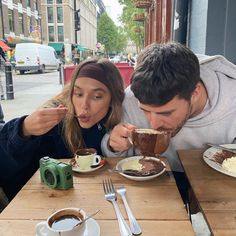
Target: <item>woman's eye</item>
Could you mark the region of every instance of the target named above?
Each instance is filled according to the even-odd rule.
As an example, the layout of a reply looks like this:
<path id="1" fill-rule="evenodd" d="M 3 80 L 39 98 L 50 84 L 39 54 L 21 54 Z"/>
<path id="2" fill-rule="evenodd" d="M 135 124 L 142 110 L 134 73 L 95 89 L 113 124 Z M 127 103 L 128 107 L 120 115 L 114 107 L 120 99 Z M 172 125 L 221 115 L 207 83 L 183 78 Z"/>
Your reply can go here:
<path id="1" fill-rule="evenodd" d="M 82 93 L 78 92 L 74 92 L 74 95 L 78 97 L 81 97 L 82 95 Z"/>
<path id="2" fill-rule="evenodd" d="M 102 96 L 100 95 L 96 95 L 95 94 L 94 99 L 99 100 L 97 99 L 102 99 Z"/>

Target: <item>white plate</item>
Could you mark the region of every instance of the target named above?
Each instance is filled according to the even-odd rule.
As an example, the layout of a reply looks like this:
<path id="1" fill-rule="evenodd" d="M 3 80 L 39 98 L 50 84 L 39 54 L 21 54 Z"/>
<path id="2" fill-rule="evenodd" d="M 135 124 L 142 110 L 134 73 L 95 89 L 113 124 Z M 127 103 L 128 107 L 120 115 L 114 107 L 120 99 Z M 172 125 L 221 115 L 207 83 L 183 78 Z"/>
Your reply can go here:
<path id="1" fill-rule="evenodd" d="M 163 164 L 164 168 L 162 171 L 156 174 L 148 176 L 133 176 L 122 173 L 120 173 L 120 174 L 128 179 L 138 181 L 144 181 L 153 179 L 159 176 L 165 172 L 166 170 L 166 166 L 164 162 L 157 158 L 153 157 L 146 157 L 146 159 L 157 161 L 159 162 L 159 161 Z M 134 160 L 138 159 L 138 160 L 143 158 L 143 156 L 134 156 L 132 157 L 126 158 L 118 162 L 116 166 L 117 169 L 122 169 L 122 165 L 126 162 L 131 161 L 129 160 Z"/>
<path id="2" fill-rule="evenodd" d="M 230 172 L 223 168 L 221 164 L 211 160 L 209 159 L 213 159 L 213 157 L 218 151 L 218 153 L 223 151 L 216 148 L 212 147 L 208 149 L 203 153 L 203 159 L 209 166 L 218 171 L 224 174 L 234 177 L 236 177 L 236 173 Z M 225 145 L 221 145 L 221 146 L 232 149 L 236 149 L 236 144 L 223 144 Z"/>
<path id="3" fill-rule="evenodd" d="M 96 220 L 95 220 L 92 218 L 91 218 L 87 220 L 86 224 L 86 228 L 85 232 L 83 236 L 100 236 L 100 227 Z M 39 236 L 37 233 L 36 236 Z"/>

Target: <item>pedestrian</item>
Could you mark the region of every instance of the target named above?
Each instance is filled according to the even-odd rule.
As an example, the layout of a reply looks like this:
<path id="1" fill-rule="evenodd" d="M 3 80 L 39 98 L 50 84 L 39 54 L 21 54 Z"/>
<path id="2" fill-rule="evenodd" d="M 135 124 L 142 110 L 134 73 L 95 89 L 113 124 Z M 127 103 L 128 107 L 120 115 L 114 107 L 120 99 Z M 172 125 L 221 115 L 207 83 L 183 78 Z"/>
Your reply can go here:
<path id="1" fill-rule="evenodd" d="M 79 50 L 75 48 L 74 51 L 74 65 L 78 65 L 80 62 L 80 54 Z"/>
<path id="2" fill-rule="evenodd" d="M 5 183 L 4 188 L 8 196 L 13 197 L 19 189 L 25 182 L 30 174 L 32 175 L 38 168 L 40 158 L 47 156 L 54 158 L 72 158 L 77 149 L 87 147 L 96 149 L 98 154 L 102 156 L 101 147 L 101 141 L 105 133 L 119 123 L 122 113 L 122 103 L 124 96 L 123 80 L 117 68 L 112 63 L 105 59 L 98 60 L 93 59 L 86 60 L 81 63 L 75 68 L 70 85 L 65 88 L 65 94 L 59 97 L 65 102 L 61 102 L 58 107 L 56 102 L 51 108 L 40 108 L 29 115 L 14 119 L 6 123 L 0 133 L 0 147 L 12 159 L 18 164 L 15 168 L 15 172 L 20 172 L 21 175 L 17 177 L 17 187 L 14 175 Z M 4 166 L 6 158 L 1 157 L 1 166 Z M 3 172 L 0 176 L 3 179 Z"/>
<path id="3" fill-rule="evenodd" d="M 169 147 L 163 155 L 168 159 L 184 201 L 187 199 L 186 192 L 186 183 L 182 183 L 184 172 L 179 160 L 177 153 L 177 149 L 200 148 L 207 148 L 206 143 L 222 144 L 225 143 L 234 143 L 236 140 L 236 98 L 235 94 L 236 88 L 236 66 L 222 57 L 209 57 L 205 56 L 199 57 L 202 62 L 200 68 L 198 58 L 191 50 L 178 43 L 160 44 L 155 43 L 146 47 L 139 55 L 137 61 L 137 65 L 133 73 L 131 87 L 126 90 L 126 98 L 123 105 L 125 115 L 122 123 L 114 127 L 110 135 L 105 137 L 103 141 L 103 151 L 106 156 L 131 156 L 138 154 L 138 150 L 134 151 L 129 142 L 128 138 L 135 127 L 150 127 L 157 130 L 164 130 L 173 132 Z"/>
<path id="4" fill-rule="evenodd" d="M 5 100 L 4 91 L 1 78 L 1 73 L 0 76 L 0 96 L 1 100 Z M 1 58 L 1 56 L 6 63 L 6 61 L 5 54 L 1 46 L 0 49 L 0 71 L 2 67 L 2 63 Z"/>
<path id="5" fill-rule="evenodd" d="M 130 52 L 127 57 L 127 61 L 130 66 L 134 66 L 135 65 L 135 61 L 132 57 L 132 55 Z"/>

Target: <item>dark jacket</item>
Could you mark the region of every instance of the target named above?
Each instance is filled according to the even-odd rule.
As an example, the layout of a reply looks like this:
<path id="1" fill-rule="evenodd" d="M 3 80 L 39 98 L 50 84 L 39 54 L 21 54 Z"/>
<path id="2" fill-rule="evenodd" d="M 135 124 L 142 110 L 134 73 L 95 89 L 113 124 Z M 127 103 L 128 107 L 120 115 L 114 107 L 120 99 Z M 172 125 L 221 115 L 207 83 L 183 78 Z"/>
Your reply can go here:
<path id="1" fill-rule="evenodd" d="M 29 138 L 25 138 L 21 136 L 22 124 L 26 116 L 20 118 L 14 119 L 6 123 L 0 133 L 0 174 L 0 184 L 10 199 L 14 196 L 39 167 L 39 159 L 45 156 L 57 159 L 62 158 L 72 158 L 74 154 L 69 151 L 65 143 L 62 133 L 62 124 L 57 125 L 46 134 L 39 136 L 33 136 Z M 106 131 L 103 125 L 99 126 L 96 125 L 89 129 L 82 129 L 84 140 L 87 147 L 91 147 L 96 149 L 98 154 L 102 155 L 100 146 L 102 138 Z"/>

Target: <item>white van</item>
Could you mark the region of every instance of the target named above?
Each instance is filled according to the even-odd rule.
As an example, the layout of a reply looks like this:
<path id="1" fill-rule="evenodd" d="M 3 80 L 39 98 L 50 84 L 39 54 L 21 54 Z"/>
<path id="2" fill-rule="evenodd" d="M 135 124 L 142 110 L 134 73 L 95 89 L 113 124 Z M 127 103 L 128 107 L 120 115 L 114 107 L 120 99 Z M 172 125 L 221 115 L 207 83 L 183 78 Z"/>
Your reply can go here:
<path id="1" fill-rule="evenodd" d="M 37 70 L 38 72 L 43 73 L 47 70 L 59 70 L 60 66 L 60 61 L 57 57 L 57 55 L 55 49 L 49 46 L 33 43 L 18 43 L 20 44 L 16 44 L 15 53 L 16 65 L 15 69 L 19 71 L 21 75 L 22 74 L 26 71 L 33 71 Z"/>

